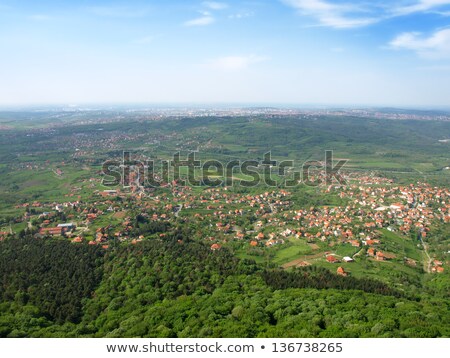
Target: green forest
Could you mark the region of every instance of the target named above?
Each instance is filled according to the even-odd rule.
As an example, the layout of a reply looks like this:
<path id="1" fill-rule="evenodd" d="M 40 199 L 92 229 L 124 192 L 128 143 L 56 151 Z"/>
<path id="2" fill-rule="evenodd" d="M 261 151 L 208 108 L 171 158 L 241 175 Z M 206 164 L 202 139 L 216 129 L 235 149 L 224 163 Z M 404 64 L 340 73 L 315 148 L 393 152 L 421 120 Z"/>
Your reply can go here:
<path id="1" fill-rule="evenodd" d="M 285 272 L 260 266 L 249 260 L 236 259 L 228 250 L 211 251 L 206 245 L 189 239 L 190 233 L 177 229 L 170 232 L 162 239 L 155 236 L 135 245 L 120 244 L 106 253 L 89 245 L 74 245 L 67 241 L 27 237 L 0 242 L 0 293 L 1 301 L 0 336 L 5 337 L 278 337 L 440 337 L 450 335 L 450 306 L 444 295 L 424 295 L 410 296 L 396 291 L 377 281 L 340 277 L 327 270 L 313 267 Z"/>

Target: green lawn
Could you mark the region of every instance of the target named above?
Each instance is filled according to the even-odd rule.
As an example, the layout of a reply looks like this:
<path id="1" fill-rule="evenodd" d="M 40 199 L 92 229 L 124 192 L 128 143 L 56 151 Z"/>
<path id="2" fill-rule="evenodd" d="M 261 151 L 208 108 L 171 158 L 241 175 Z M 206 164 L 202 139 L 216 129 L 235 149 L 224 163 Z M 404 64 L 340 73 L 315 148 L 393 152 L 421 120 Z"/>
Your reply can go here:
<path id="1" fill-rule="evenodd" d="M 280 266 L 288 262 L 301 258 L 305 255 L 311 254 L 313 250 L 311 248 L 306 242 L 298 239 L 289 239 L 286 244 L 276 247 L 270 249 L 276 250 L 272 262 Z"/>
<path id="2" fill-rule="evenodd" d="M 414 242 L 409 238 L 402 236 L 395 232 L 391 232 L 386 229 L 381 229 L 382 237 L 381 239 L 386 251 L 393 252 L 397 253 L 397 259 L 403 260 L 402 255 L 415 260 L 420 261 L 422 257 L 421 250 L 417 246 L 418 242 Z"/>

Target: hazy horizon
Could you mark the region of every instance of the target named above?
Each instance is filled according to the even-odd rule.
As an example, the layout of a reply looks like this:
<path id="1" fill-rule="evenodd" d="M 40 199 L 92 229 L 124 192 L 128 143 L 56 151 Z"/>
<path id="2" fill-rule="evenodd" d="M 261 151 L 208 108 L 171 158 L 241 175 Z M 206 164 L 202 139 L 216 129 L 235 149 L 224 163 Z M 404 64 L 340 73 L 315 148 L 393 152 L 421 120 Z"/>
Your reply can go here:
<path id="1" fill-rule="evenodd" d="M 421 106 L 417 105 L 406 106 L 396 105 L 347 104 L 297 103 L 220 103 L 216 102 L 206 103 L 187 103 L 180 102 L 168 103 L 96 103 L 80 103 L 76 104 L 70 103 L 41 103 L 19 104 L 0 104 L 0 111 L 25 111 L 30 110 L 34 111 L 57 110 L 78 110 L 82 111 L 93 110 L 135 110 L 168 109 L 184 109 L 188 110 L 197 109 L 217 109 L 221 110 L 234 109 L 269 108 L 284 110 L 337 110 L 385 110 L 400 111 L 404 110 L 411 111 L 437 111 L 450 112 L 450 105 Z"/>

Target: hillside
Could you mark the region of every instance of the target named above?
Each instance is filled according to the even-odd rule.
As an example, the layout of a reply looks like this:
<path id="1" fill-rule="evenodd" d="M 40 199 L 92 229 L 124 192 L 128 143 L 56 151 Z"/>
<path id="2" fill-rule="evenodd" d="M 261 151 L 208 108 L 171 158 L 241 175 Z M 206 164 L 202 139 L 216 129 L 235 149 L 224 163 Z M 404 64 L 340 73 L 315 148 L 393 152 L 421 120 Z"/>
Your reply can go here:
<path id="1" fill-rule="evenodd" d="M 450 122 L 426 113 L 427 119 L 395 119 L 350 115 L 307 114 L 224 116 L 150 116 L 144 112 L 106 111 L 96 112 L 1 113 L 0 120 L 10 127 L 0 131 L 0 335 L 6 337 L 445 337 L 449 336 L 450 262 L 450 195 L 449 144 Z M 106 169 L 129 168 L 128 185 L 105 186 Z M 325 163 L 325 151 L 333 151 L 332 166 L 343 159 L 342 182 L 330 180 Z M 192 170 L 186 156 L 194 152 L 198 165 Z M 122 162 L 125 152 L 130 152 L 128 167 Z"/>

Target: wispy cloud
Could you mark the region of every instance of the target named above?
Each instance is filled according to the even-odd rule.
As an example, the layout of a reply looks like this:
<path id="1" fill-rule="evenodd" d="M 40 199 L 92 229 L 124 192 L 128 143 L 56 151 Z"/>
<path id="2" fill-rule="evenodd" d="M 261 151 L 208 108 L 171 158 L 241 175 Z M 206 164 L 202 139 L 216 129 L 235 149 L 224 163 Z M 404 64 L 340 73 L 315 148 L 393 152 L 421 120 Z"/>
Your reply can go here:
<path id="1" fill-rule="evenodd" d="M 352 28 L 366 26 L 379 21 L 378 16 L 366 16 L 368 9 L 354 4 L 335 4 L 327 1 L 319 0 L 281 0 L 286 4 L 298 10 L 301 14 L 313 17 L 318 21 L 320 25 L 336 28 Z"/>
<path id="2" fill-rule="evenodd" d="M 252 11 L 241 11 L 243 12 L 239 12 L 232 14 L 231 14 L 227 17 L 230 19 L 242 19 L 254 16 L 254 12 Z"/>
<path id="3" fill-rule="evenodd" d="M 410 50 L 415 52 L 422 57 L 432 59 L 437 59 L 450 58 L 450 29 L 443 29 L 435 32 L 431 35 L 427 37 L 418 32 L 410 32 L 402 33 L 392 40 L 389 44 L 392 49 L 403 50 Z"/>
<path id="4" fill-rule="evenodd" d="M 446 5 L 450 5 L 450 0 L 419 0 L 406 5 L 394 6 L 392 10 L 391 9 L 392 14 L 399 16 L 404 15 L 408 15 L 413 13 L 422 12 L 426 12 L 437 9 Z"/>
<path id="5" fill-rule="evenodd" d="M 209 15 L 205 15 L 200 17 L 199 17 L 185 22 L 184 25 L 187 26 L 204 26 L 209 25 L 215 22 L 215 18 L 213 16 Z"/>
<path id="6" fill-rule="evenodd" d="M 211 24 L 215 22 L 215 18 L 212 14 L 212 12 L 217 11 L 223 10 L 228 8 L 228 4 L 222 2 L 210 1 L 203 1 L 202 4 L 203 10 L 198 11 L 202 16 L 189 20 L 184 23 L 185 26 L 206 26 Z"/>
<path id="7" fill-rule="evenodd" d="M 353 28 L 367 26 L 387 19 L 419 13 L 436 13 L 445 16 L 449 16 L 450 12 L 448 7 L 450 4 L 450 0 L 388 0 L 356 1 L 341 2 L 337 3 L 329 0 L 279 0 L 283 3 L 297 10 L 301 14 L 305 16 L 309 16 L 317 20 L 319 25 L 334 28 Z"/>
<path id="8" fill-rule="evenodd" d="M 204 6 L 212 10 L 222 10 L 228 8 L 228 4 L 221 2 L 209 1 L 205 1 L 201 4 Z"/>
<path id="9" fill-rule="evenodd" d="M 221 70 L 229 71 L 233 71 L 242 70 L 247 68 L 254 64 L 262 62 L 267 60 L 267 57 L 252 55 L 247 55 L 245 56 L 228 56 L 220 57 L 208 62 L 208 67 Z"/>

